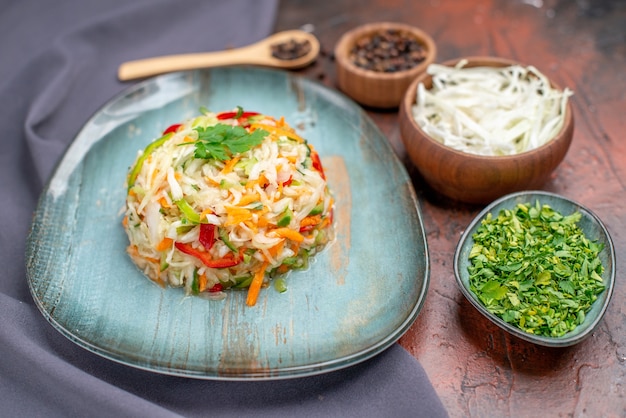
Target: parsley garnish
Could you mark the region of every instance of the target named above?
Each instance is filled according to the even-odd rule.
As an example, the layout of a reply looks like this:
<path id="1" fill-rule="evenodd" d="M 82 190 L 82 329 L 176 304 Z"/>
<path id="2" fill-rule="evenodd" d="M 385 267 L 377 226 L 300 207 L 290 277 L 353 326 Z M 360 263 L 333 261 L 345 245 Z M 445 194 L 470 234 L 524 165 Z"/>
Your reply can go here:
<path id="1" fill-rule="evenodd" d="M 601 275 L 604 269 L 598 256 L 603 244 L 588 240 L 577 224 L 581 217 L 579 212 L 564 216 L 547 205 L 518 204 L 513 210 L 503 209 L 494 218 L 490 213 L 473 236 L 474 244 L 469 255 L 470 288 L 489 311 L 511 324 L 530 334 L 559 337 L 571 331 L 584 321 L 586 314 L 605 287 Z"/>
<path id="2" fill-rule="evenodd" d="M 196 148 L 194 154 L 195 158 L 204 159 L 214 159 L 222 161 L 226 161 L 230 159 L 235 155 L 245 152 L 262 143 L 268 132 L 263 130 L 258 129 L 250 133 L 241 126 L 234 126 L 223 124 L 217 124 L 213 126 L 194 128 L 198 133 L 198 138 L 194 143 Z"/>

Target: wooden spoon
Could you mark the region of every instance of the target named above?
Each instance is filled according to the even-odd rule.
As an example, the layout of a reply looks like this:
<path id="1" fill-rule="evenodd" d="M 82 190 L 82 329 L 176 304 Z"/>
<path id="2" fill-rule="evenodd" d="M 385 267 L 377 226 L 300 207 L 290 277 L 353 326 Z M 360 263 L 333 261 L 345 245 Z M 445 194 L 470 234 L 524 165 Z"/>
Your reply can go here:
<path id="1" fill-rule="evenodd" d="M 256 65 L 286 69 L 295 69 L 305 67 L 314 61 L 319 53 L 320 47 L 319 41 L 313 34 L 300 30 L 290 30 L 274 34 L 256 43 L 244 47 L 215 52 L 183 54 L 166 56 L 131 61 L 121 64 L 118 70 L 118 78 L 123 81 L 146 77 L 169 72 L 233 65 Z M 294 40 L 299 43 L 309 40 L 310 50 L 303 56 L 293 59 L 280 59 L 272 56 L 272 46 Z"/>

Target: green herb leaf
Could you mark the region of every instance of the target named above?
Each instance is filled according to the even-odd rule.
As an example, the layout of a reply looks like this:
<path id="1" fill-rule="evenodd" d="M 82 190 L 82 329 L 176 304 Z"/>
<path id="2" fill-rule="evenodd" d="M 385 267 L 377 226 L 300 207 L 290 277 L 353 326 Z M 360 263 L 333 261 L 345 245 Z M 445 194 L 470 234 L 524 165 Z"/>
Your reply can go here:
<path id="1" fill-rule="evenodd" d="M 573 282 L 569 280 L 563 280 L 558 282 L 559 287 L 562 291 L 571 295 L 575 295 L 576 291 L 575 292 L 575 287 Z"/>
<path id="2" fill-rule="evenodd" d="M 535 285 L 549 285 L 551 281 L 551 273 L 548 271 L 543 271 L 537 275 L 536 276 L 535 281 Z"/>
<path id="3" fill-rule="evenodd" d="M 233 156 L 247 151 L 261 144 L 269 132 L 258 129 L 251 133 L 242 127 L 223 124 L 217 124 L 212 126 L 194 128 L 198 133 L 198 138 L 194 143 L 196 148 L 194 154 L 195 158 L 206 159 L 213 159 L 221 161 L 225 161 L 230 160 Z"/>
<path id="4" fill-rule="evenodd" d="M 486 283 L 482 288 L 482 293 L 485 298 L 498 300 L 504 298 L 506 295 L 506 288 L 502 286 L 496 281 L 493 280 Z"/>
<path id="5" fill-rule="evenodd" d="M 579 212 L 564 216 L 547 205 L 542 205 L 537 201 L 534 205 L 518 204 L 513 210 L 503 209 L 495 216 L 489 212 L 473 236 L 474 244 L 469 254 L 470 290 L 475 293 L 488 310 L 505 321 L 531 334 L 557 337 L 573 330 L 584 321 L 585 315 L 605 287 L 602 279 L 603 267 L 598 255 L 603 248 L 602 244 L 589 241 L 577 224 L 581 217 Z"/>

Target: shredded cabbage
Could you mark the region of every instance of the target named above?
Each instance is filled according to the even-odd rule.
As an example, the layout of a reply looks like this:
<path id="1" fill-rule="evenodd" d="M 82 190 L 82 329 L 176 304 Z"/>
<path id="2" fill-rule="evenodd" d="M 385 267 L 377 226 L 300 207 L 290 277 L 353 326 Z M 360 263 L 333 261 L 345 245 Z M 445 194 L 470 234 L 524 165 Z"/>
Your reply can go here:
<path id="1" fill-rule="evenodd" d="M 213 298 L 224 296 L 223 290 L 230 288 L 249 288 L 254 276 L 262 278 L 265 286 L 271 277 L 282 276 L 292 269 L 305 268 L 309 258 L 325 247 L 334 237 L 332 213 L 334 204 L 316 151 L 285 122 L 266 115 L 223 117 L 233 112 L 218 114 L 208 112 L 182 123 L 160 144 L 139 152 L 129 175 L 124 224 L 129 240 L 128 253 L 137 266 L 152 280 L 164 286 L 184 287 L 187 294 L 198 294 Z M 259 129 L 265 136 L 260 143 L 243 152 L 235 152 L 225 160 L 217 158 L 198 158 L 196 152 L 200 130 L 220 124 L 244 128 L 248 135 Z"/>
<path id="2" fill-rule="evenodd" d="M 443 144 L 460 151 L 479 155 L 494 156 L 513 155 L 532 150 L 545 144 L 562 129 L 568 98 L 574 93 L 567 88 L 562 91 L 552 88 L 547 77 L 532 66 L 524 67 L 517 65 L 505 67 L 465 67 L 466 61 L 462 60 L 454 67 L 432 64 L 426 69 L 433 79 L 433 87 L 428 91 L 421 82 L 417 87 L 417 100 L 412 110 L 414 119 L 429 136 Z"/>

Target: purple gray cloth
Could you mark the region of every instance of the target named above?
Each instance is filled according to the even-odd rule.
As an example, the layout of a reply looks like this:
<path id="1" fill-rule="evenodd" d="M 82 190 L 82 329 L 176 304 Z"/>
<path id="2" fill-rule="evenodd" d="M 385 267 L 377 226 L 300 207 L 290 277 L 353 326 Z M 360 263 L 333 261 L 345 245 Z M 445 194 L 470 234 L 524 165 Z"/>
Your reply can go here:
<path id="1" fill-rule="evenodd" d="M 217 50 L 249 44 L 271 33 L 278 6 L 277 0 L 106 0 L 4 0 L 0 8 L 0 189 L 3 198 L 0 231 L 0 319 L 0 401 L 3 416 L 56 417 L 88 416 L 92 417 L 255 416 L 358 416 L 362 417 L 447 416 L 420 363 L 397 344 L 375 358 L 343 370 L 312 377 L 264 382 L 227 382 L 173 377 L 136 369 L 100 357 L 76 345 L 57 332 L 40 314 L 29 293 L 24 263 L 25 242 L 39 194 L 62 154 L 82 126 L 99 107 L 129 85 L 116 80 L 117 68 L 124 61 L 167 54 Z"/>

